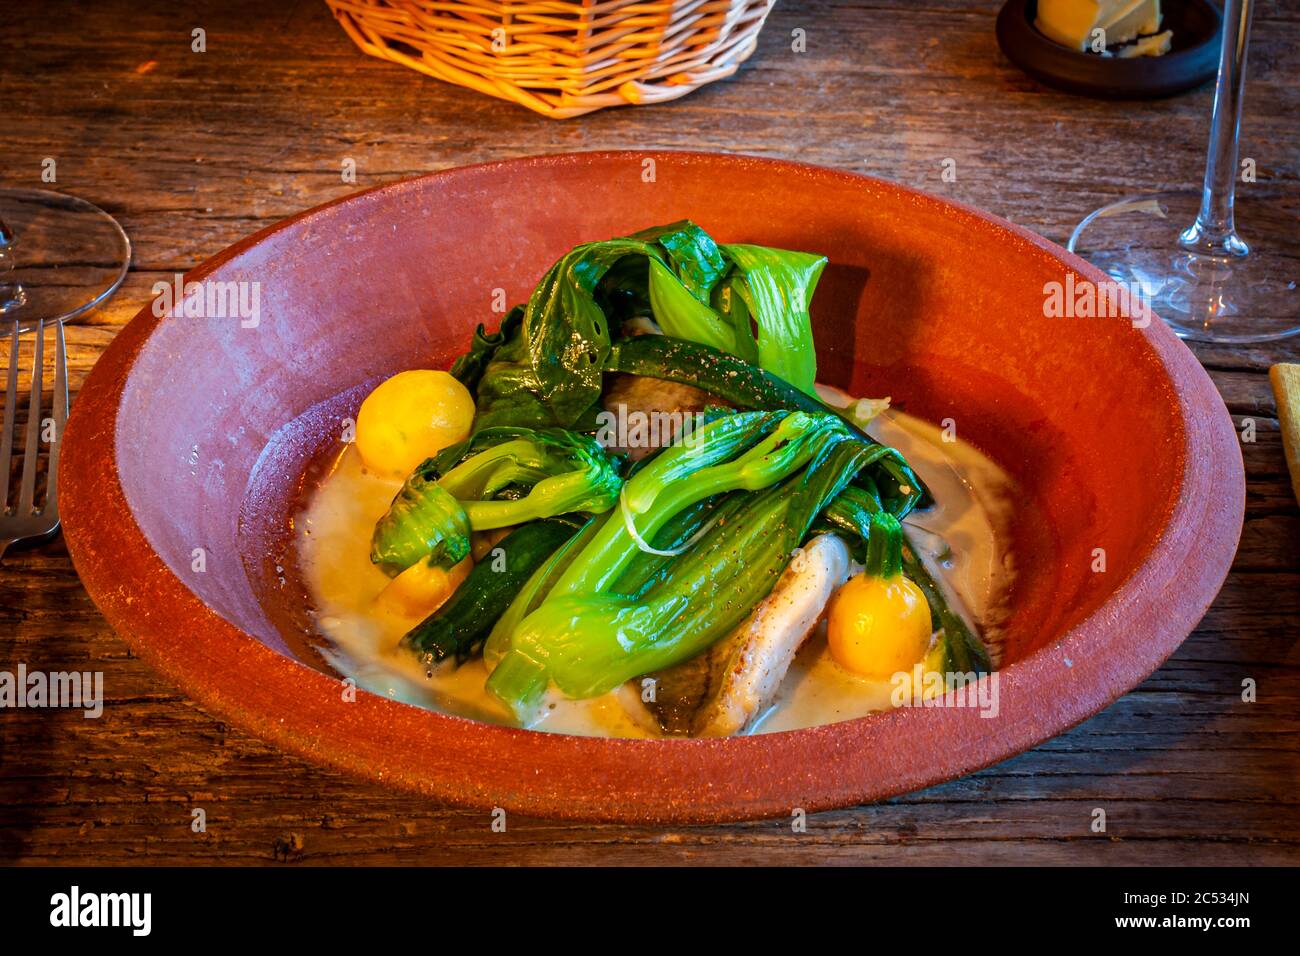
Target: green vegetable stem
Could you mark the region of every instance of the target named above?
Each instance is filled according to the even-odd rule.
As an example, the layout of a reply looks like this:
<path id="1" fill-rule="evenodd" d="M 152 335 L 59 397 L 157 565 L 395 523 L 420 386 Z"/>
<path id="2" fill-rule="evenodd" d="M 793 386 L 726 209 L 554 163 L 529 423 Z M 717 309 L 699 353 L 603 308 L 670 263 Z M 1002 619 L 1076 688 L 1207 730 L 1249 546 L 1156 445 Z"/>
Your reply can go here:
<path id="1" fill-rule="evenodd" d="M 665 336 L 643 335 L 622 340 L 612 347 L 607 361 L 610 370 L 687 384 L 712 394 L 742 409 L 787 409 L 839 415 L 863 442 L 875 444 L 856 424 L 812 395 L 800 391 L 778 377 L 741 359 L 706 345 Z M 899 453 L 891 449 L 881 462 L 883 474 L 878 477 L 889 500 L 889 510 L 896 514 L 927 505 L 931 499 L 924 484 Z"/>
<path id="2" fill-rule="evenodd" d="M 399 490 L 386 514 L 377 522 L 371 541 L 371 561 L 393 576 L 425 557 L 446 568 L 469 554 L 469 532 L 505 527 L 573 512 L 601 513 L 612 507 L 622 486 L 617 459 L 610 456 L 593 438 L 559 429 L 498 428 L 485 430 L 421 464 Z"/>
<path id="3" fill-rule="evenodd" d="M 866 573 L 880 578 L 887 579 L 898 576 L 902 571 L 903 538 L 901 525 L 895 517 L 881 509 L 872 515 L 868 531 L 865 566 Z"/>

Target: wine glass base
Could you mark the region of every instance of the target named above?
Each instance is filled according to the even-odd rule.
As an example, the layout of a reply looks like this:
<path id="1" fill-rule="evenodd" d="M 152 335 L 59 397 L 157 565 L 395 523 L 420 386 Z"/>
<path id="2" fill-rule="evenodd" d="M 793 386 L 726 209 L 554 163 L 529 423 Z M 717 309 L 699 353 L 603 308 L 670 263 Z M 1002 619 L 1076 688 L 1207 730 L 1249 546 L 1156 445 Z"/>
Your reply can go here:
<path id="1" fill-rule="evenodd" d="M 1197 191 L 1151 193 L 1127 198 L 1095 210 L 1075 228 L 1067 247 L 1128 288 L 1140 289 L 1149 308 L 1180 336 L 1193 341 L 1239 344 L 1273 341 L 1300 334 L 1300 225 L 1295 209 L 1279 197 L 1256 198 L 1238 193 L 1235 216 L 1248 251 L 1243 255 L 1216 255 L 1191 250 L 1180 244 L 1180 237 L 1195 221 L 1202 195 Z"/>
<path id="2" fill-rule="evenodd" d="M 5 248 L 6 256 L 12 255 L 12 269 L 0 270 L 0 319 L 7 335 L 10 322 L 17 322 L 22 332 L 34 327 L 38 319 L 49 323 L 74 321 L 102 302 L 120 286 L 130 266 L 131 245 L 117 220 L 91 203 L 66 194 L 46 190 L 7 188 L 0 190 L 0 219 L 13 243 Z"/>

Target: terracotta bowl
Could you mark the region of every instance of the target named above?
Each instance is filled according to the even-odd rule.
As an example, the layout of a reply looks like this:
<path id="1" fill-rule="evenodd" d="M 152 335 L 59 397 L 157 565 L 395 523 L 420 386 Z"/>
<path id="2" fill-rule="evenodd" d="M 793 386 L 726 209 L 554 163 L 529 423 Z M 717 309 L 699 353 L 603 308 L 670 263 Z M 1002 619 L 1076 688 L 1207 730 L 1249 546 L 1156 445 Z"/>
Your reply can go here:
<path id="1" fill-rule="evenodd" d="M 707 821 L 782 815 L 874 800 L 960 776 L 1025 750 L 1098 712 L 1155 670 L 1197 623 L 1225 578 L 1242 525 L 1245 481 L 1234 429 L 1217 392 L 1188 349 L 1158 320 L 1141 329 L 1125 318 L 1045 318 L 1045 284 L 1105 278 L 1087 264 L 1024 229 L 977 211 L 871 178 L 792 163 L 710 154 L 612 152 L 535 158 L 456 169 L 372 190 L 311 210 L 252 236 L 194 270 L 188 279 L 260 283 L 260 320 L 254 329 L 234 318 L 158 318 L 146 307 L 112 343 L 77 398 L 62 452 L 62 507 L 70 550 L 90 595 L 136 651 L 212 712 L 310 759 L 455 803 L 551 816 L 635 821 Z M 915 708 L 794 732 L 719 740 L 636 741 L 582 738 L 488 726 L 362 693 L 351 703 L 317 653 L 289 543 L 292 517 L 309 475 L 373 382 L 404 368 L 447 365 L 490 312 L 495 288 L 519 302 L 551 262 L 572 245 L 690 216 L 718 238 L 824 252 L 831 261 L 813 305 L 822 379 L 862 394 L 891 395 L 899 406 L 938 422 L 945 418 L 1013 473 L 1025 491 L 1012 542 L 1019 575 L 999 673 L 999 716 L 989 719 L 970 707 Z M 1105 571 L 1093 571 L 1097 549 L 1105 549 Z"/>

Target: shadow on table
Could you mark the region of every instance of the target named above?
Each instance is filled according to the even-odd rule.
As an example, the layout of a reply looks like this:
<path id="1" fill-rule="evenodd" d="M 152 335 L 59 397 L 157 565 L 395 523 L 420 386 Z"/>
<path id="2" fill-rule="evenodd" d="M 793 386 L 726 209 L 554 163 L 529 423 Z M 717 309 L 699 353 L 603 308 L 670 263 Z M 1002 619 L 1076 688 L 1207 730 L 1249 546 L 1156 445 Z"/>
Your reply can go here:
<path id="1" fill-rule="evenodd" d="M 49 709 L 6 709 L 0 712 L 0 863 L 19 862 L 25 857 L 33 831 L 42 823 L 44 806 L 67 798 L 66 785 L 60 785 L 60 769 L 53 753 L 62 721 L 81 718 L 80 712 Z"/>

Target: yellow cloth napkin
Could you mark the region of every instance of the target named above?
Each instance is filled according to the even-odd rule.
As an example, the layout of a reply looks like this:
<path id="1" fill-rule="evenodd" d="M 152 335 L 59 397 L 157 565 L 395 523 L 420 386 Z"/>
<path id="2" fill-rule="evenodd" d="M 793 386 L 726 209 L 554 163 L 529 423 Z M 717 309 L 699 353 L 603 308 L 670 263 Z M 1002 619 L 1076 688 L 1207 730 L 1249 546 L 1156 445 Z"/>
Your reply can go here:
<path id="1" fill-rule="evenodd" d="M 1300 364 L 1278 364 L 1271 367 L 1269 374 L 1275 396 L 1281 428 L 1285 454 L 1292 481 L 1293 491 L 1300 503 Z"/>

